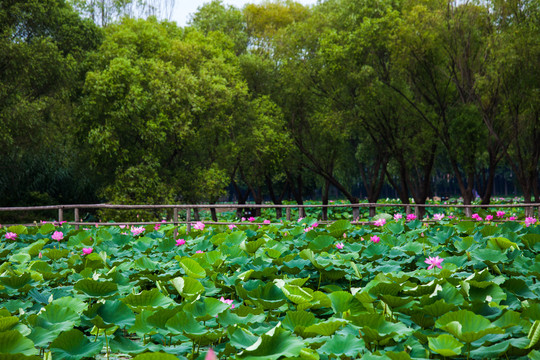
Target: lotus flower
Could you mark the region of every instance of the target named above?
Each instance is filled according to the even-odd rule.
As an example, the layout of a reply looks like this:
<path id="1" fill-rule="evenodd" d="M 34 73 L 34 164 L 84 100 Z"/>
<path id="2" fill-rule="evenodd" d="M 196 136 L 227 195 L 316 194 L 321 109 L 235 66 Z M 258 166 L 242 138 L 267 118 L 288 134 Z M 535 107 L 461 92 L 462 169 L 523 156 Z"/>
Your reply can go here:
<path id="1" fill-rule="evenodd" d="M 211 348 L 210 348 L 207 353 L 204 360 L 218 360 L 218 358 L 215 353 L 213 349 Z"/>
<path id="2" fill-rule="evenodd" d="M 132 227 L 131 230 L 132 233 L 134 237 L 135 236 L 139 235 L 145 231 L 145 228 L 142 226 L 138 227 Z"/>
<path id="3" fill-rule="evenodd" d="M 481 217 L 476 213 L 471 216 L 471 217 L 477 221 L 481 221 L 483 220 L 482 217 Z"/>
<path id="4" fill-rule="evenodd" d="M 183 239 L 177 239 L 176 242 L 176 246 L 180 246 L 185 244 L 187 242 Z"/>
<path id="5" fill-rule="evenodd" d="M 416 219 L 417 218 L 415 214 L 408 214 L 406 218 L 407 221 L 411 221 Z"/>
<path id="6" fill-rule="evenodd" d="M 537 219 L 533 217 L 528 217 L 525 219 L 525 223 L 526 227 L 528 227 L 533 224 L 537 221 Z"/>
<path id="7" fill-rule="evenodd" d="M 336 246 L 336 248 L 340 250 L 344 248 L 344 244 L 342 243 L 338 243 L 334 245 Z"/>
<path id="8" fill-rule="evenodd" d="M 320 225 L 318 224 L 320 223 L 316 222 L 312 224 L 311 227 L 314 228 L 318 227 Z"/>
<path id="9" fill-rule="evenodd" d="M 435 257 L 430 257 L 427 259 L 425 261 L 426 264 L 430 264 L 430 265 L 427 269 L 429 270 L 435 267 L 436 266 L 441 269 L 442 269 L 441 263 L 445 260 L 441 258 L 438 256 Z"/>
<path id="10" fill-rule="evenodd" d="M 17 234 L 12 232 L 8 232 L 5 234 L 5 238 L 8 240 L 13 240 L 17 238 Z"/>
<path id="11" fill-rule="evenodd" d="M 83 248 L 82 251 L 84 255 L 87 255 L 93 252 L 93 248 L 89 247 L 90 248 Z"/>
<path id="12" fill-rule="evenodd" d="M 197 250 L 196 253 L 203 253 L 203 251 L 201 250 Z"/>
<path id="13" fill-rule="evenodd" d="M 51 236 L 53 240 L 55 240 L 59 241 L 63 239 L 64 238 L 64 234 L 63 233 L 59 231 L 55 231 L 52 236 Z"/>
<path id="14" fill-rule="evenodd" d="M 380 226 L 381 227 L 385 225 L 386 221 L 384 218 L 381 218 L 374 222 L 375 227 L 376 226 Z"/>
<path id="15" fill-rule="evenodd" d="M 507 219 L 511 221 L 516 221 L 517 219 L 517 217 L 516 216 L 512 216 Z"/>
<path id="16" fill-rule="evenodd" d="M 493 220 L 493 215 L 487 215 L 485 218 L 486 221 L 490 221 Z"/>
<path id="17" fill-rule="evenodd" d="M 263 224 L 271 224 L 271 221 L 267 219 L 266 218 L 263 222 Z"/>
<path id="18" fill-rule="evenodd" d="M 375 243 L 379 243 L 380 241 L 380 237 L 379 237 L 375 235 L 373 236 L 372 237 L 371 235 L 370 240 Z"/>
<path id="19" fill-rule="evenodd" d="M 250 222 L 254 222 L 255 220 L 256 219 L 252 216 L 248 218 L 249 223 Z"/>
<path id="20" fill-rule="evenodd" d="M 442 219 L 446 216 L 444 214 L 440 213 L 436 214 L 434 214 L 433 217 L 434 220 L 439 221 L 444 220 Z"/>
<path id="21" fill-rule="evenodd" d="M 232 224 L 229 224 L 228 227 L 231 231 L 232 230 L 237 227 L 235 226 L 237 225 Z"/>
<path id="22" fill-rule="evenodd" d="M 198 223 L 197 221 L 197 223 L 193 225 L 193 229 L 198 230 L 204 230 L 205 226 L 205 224 L 199 221 Z"/>
<path id="23" fill-rule="evenodd" d="M 500 218 L 504 217 L 505 216 L 505 212 L 503 211 L 497 211 L 496 214 L 497 217 Z"/>
<path id="24" fill-rule="evenodd" d="M 220 301 L 226 304 L 231 305 L 231 309 L 234 309 L 235 305 L 233 304 L 233 300 L 231 299 L 226 299 L 222 296 L 220 299 Z"/>
<path id="25" fill-rule="evenodd" d="M 394 213 L 394 217 L 393 215 L 395 221 L 397 221 L 401 219 L 402 219 L 403 216 L 401 215 L 403 214 L 397 213 L 395 215 Z"/>

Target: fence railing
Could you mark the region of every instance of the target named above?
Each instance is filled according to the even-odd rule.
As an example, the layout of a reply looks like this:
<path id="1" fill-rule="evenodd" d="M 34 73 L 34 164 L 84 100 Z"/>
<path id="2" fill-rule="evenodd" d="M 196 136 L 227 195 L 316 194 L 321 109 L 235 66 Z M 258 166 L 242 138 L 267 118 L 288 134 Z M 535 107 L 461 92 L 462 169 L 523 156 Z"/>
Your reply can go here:
<path id="1" fill-rule="evenodd" d="M 405 208 L 405 213 L 409 214 L 413 212 L 418 216 L 421 208 L 442 208 L 465 209 L 465 216 L 471 216 L 472 209 L 491 208 L 524 208 L 525 216 L 534 216 L 535 207 L 540 218 L 540 203 L 498 204 L 481 205 L 477 204 L 468 205 L 458 204 L 402 204 L 360 203 L 356 204 L 332 204 L 324 205 L 320 204 L 292 205 L 260 204 L 177 204 L 155 205 L 129 205 L 107 204 L 78 204 L 20 207 L 0 207 L 0 212 L 57 210 L 58 214 L 58 222 L 64 222 L 64 211 L 73 210 L 74 220 L 67 223 L 77 228 L 82 225 L 103 225 L 107 226 L 124 225 L 172 224 L 177 225 L 186 224 L 189 233 L 192 221 L 191 211 L 195 209 L 266 209 L 270 208 L 277 209 L 285 209 L 287 221 L 291 221 L 291 209 L 298 209 L 302 212 L 308 208 L 348 208 L 352 209 L 353 222 L 360 224 L 369 222 L 358 221 L 360 208 L 367 208 L 374 209 L 388 207 L 400 207 Z M 80 214 L 82 209 L 100 209 L 133 210 L 138 209 L 145 210 L 155 210 L 160 209 L 173 211 L 172 221 L 108 222 L 91 222 L 81 221 Z M 226 222 L 204 221 L 208 224 L 237 224 L 240 222 Z M 185 220 L 179 220 L 179 210 L 186 210 Z M 35 226 L 40 224 L 36 222 L 25 224 L 10 224 L 6 226 L 17 225 Z"/>

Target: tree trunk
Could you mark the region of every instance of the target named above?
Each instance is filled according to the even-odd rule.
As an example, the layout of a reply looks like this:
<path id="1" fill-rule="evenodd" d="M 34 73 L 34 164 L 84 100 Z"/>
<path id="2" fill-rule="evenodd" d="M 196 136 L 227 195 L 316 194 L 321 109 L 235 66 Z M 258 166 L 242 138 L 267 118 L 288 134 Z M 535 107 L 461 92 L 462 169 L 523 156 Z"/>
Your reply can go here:
<path id="1" fill-rule="evenodd" d="M 328 218 L 328 208 L 324 206 L 328 205 L 329 190 L 330 186 L 330 182 L 326 179 L 325 180 L 324 185 L 322 193 L 322 206 L 323 204 L 322 211 L 322 220 L 327 222 Z"/>
<path id="2" fill-rule="evenodd" d="M 232 183 L 234 188 L 237 195 L 237 201 L 238 205 L 243 205 L 245 204 L 249 194 L 249 190 L 244 193 L 246 194 L 244 194 L 234 179 L 233 178 Z M 237 218 L 241 218 L 243 214 L 244 210 L 244 208 L 237 208 L 236 212 L 237 214 Z"/>
<path id="3" fill-rule="evenodd" d="M 265 175 L 265 179 L 269 194 L 272 201 L 275 205 L 282 205 L 282 199 L 283 195 L 279 198 L 276 197 L 271 179 L 266 173 Z M 280 219 L 282 216 L 282 209 L 278 207 L 276 207 L 276 219 Z"/>

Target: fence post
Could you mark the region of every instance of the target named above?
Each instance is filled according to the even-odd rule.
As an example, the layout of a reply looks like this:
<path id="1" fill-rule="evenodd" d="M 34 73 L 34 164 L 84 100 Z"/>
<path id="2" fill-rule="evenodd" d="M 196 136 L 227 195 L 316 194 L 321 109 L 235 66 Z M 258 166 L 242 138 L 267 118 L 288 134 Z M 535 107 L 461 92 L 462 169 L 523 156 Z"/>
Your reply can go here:
<path id="1" fill-rule="evenodd" d="M 178 208 L 174 207 L 176 208 L 173 208 L 173 225 L 175 226 L 174 231 L 174 237 L 176 238 L 178 235 Z"/>
<path id="2" fill-rule="evenodd" d="M 405 208 L 406 214 L 407 215 L 411 214 L 411 208 L 408 204 Z"/>
<path id="3" fill-rule="evenodd" d="M 191 209 L 189 208 L 186 209 L 186 214 L 187 230 L 186 230 L 188 234 L 191 230 L 191 225 L 190 220 L 191 222 Z"/>
<path id="4" fill-rule="evenodd" d="M 291 220 L 291 209 L 292 208 L 288 207 L 286 209 L 286 220 L 289 221 Z"/>
<path id="5" fill-rule="evenodd" d="M 359 207 L 357 206 L 353 206 L 353 221 L 358 221 L 359 219 Z"/>
<path id="6" fill-rule="evenodd" d="M 63 208 L 59 207 L 58 210 L 58 219 L 59 223 L 63 221 Z"/>
<path id="7" fill-rule="evenodd" d="M 417 218 L 417 219 L 421 220 L 420 217 L 420 211 L 418 206 L 415 206 L 414 209 L 414 213 Z"/>
<path id="8" fill-rule="evenodd" d="M 78 208 L 74 208 L 74 220 L 75 222 L 79 222 L 80 220 L 79 214 L 79 210 Z M 75 229 L 77 230 L 79 229 L 79 225 L 77 225 L 79 224 L 75 225 Z"/>

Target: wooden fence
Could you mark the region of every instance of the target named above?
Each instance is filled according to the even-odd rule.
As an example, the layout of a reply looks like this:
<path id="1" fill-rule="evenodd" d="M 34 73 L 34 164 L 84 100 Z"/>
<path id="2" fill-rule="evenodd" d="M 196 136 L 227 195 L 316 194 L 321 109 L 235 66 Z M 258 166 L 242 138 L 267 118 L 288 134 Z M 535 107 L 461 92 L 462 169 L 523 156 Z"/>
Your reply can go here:
<path id="1" fill-rule="evenodd" d="M 348 208 L 352 209 L 353 222 L 358 224 L 367 223 L 358 221 L 360 208 L 369 208 L 374 209 L 388 207 L 400 207 L 405 208 L 405 213 L 409 215 L 413 211 L 418 215 L 421 208 L 460 208 L 464 210 L 466 216 L 470 216 L 473 209 L 488 208 L 525 208 L 525 216 L 534 216 L 535 207 L 540 218 L 540 203 L 514 204 L 467 205 L 457 204 L 390 204 L 368 203 L 360 203 L 356 204 L 301 205 L 249 204 L 191 204 L 145 205 L 88 204 L 57 205 L 43 206 L 19 207 L 0 207 L 0 212 L 17 211 L 32 211 L 55 210 L 58 212 L 58 222 L 64 222 L 64 211 L 73 211 L 74 215 L 74 220 L 66 223 L 73 225 L 77 228 L 81 225 L 101 225 L 105 226 L 126 225 L 171 224 L 177 225 L 186 224 L 189 233 L 192 221 L 191 214 L 192 209 L 239 209 L 246 208 L 253 209 L 278 208 L 286 210 L 286 219 L 291 221 L 291 209 L 322 208 Z M 144 222 L 87 222 L 81 221 L 80 212 L 83 209 L 105 209 L 128 210 L 140 209 L 153 210 L 159 209 L 168 210 L 172 210 L 173 216 L 172 221 L 158 222 L 160 221 Z M 238 224 L 238 222 L 225 222 L 205 221 L 206 224 L 219 224 L 223 225 Z M 179 219 L 179 210 L 186 210 L 186 217 L 185 221 Z M 40 225 L 37 222 L 19 225 L 32 226 Z M 11 224 L 6 226 L 15 225 Z"/>

